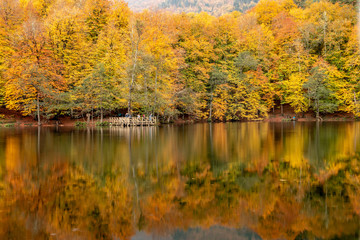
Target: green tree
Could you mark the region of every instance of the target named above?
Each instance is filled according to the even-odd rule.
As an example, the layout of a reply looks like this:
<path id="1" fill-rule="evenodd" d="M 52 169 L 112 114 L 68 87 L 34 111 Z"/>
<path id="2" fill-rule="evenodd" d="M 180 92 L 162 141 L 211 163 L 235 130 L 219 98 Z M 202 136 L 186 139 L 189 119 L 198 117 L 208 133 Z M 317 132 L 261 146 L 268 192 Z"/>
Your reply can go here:
<path id="1" fill-rule="evenodd" d="M 215 67 L 212 68 L 214 69 L 210 72 L 210 76 L 208 84 L 209 103 L 209 121 L 212 121 L 212 113 L 213 107 L 214 93 L 219 85 L 226 83 L 227 79 L 227 77 L 225 73 L 221 71 L 220 70 L 219 68 Z"/>
<path id="2" fill-rule="evenodd" d="M 307 96 L 311 102 L 312 109 L 316 112 L 316 116 L 317 120 L 320 120 L 320 113 L 324 113 L 328 112 L 329 113 L 334 112 L 337 108 L 337 104 L 335 100 L 332 96 L 332 91 L 328 87 L 328 82 L 327 84 L 328 76 L 323 68 L 322 70 L 318 65 L 311 70 L 311 74 L 307 82 L 304 83 L 304 87 L 307 91 Z"/>
<path id="3" fill-rule="evenodd" d="M 116 108 L 118 103 L 118 99 L 116 95 L 116 91 L 114 79 L 107 75 L 105 69 L 104 64 L 99 64 L 88 77 L 84 78 L 82 82 L 75 90 L 76 105 L 82 110 L 80 111 L 89 112 L 98 111 L 100 114 L 100 121 L 103 121 L 104 110 L 112 110 Z"/>

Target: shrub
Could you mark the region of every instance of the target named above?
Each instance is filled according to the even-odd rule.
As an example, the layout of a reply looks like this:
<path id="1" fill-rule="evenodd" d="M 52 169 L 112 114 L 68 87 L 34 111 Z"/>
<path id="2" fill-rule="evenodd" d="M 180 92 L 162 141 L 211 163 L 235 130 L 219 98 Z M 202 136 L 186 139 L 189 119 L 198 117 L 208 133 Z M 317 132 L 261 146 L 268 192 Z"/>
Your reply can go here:
<path id="1" fill-rule="evenodd" d="M 85 122 L 77 121 L 76 123 L 75 121 L 75 126 L 78 127 L 86 127 L 87 123 Z"/>
<path id="2" fill-rule="evenodd" d="M 106 127 L 110 126 L 110 123 L 105 121 L 101 122 L 96 122 L 96 126 Z"/>

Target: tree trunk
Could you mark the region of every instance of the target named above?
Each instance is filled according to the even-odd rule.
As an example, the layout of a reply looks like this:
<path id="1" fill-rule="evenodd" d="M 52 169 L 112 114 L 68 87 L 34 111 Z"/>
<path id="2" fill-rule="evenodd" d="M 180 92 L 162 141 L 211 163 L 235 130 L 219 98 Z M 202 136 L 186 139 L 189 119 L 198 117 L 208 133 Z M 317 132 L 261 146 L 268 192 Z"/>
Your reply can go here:
<path id="1" fill-rule="evenodd" d="M 319 121 L 320 120 L 319 109 L 319 103 L 317 98 L 316 101 L 316 120 Z"/>
<path id="2" fill-rule="evenodd" d="M 354 101 L 355 115 L 357 115 L 358 111 L 358 109 L 356 95 L 355 90 L 354 92 Z"/>
<path id="3" fill-rule="evenodd" d="M 129 89 L 129 93 L 128 108 L 128 112 L 131 116 L 131 98 L 132 90 L 132 86 L 130 85 Z"/>
<path id="4" fill-rule="evenodd" d="M 210 107 L 209 112 L 209 119 L 212 123 L 212 107 L 213 95 L 211 92 L 210 103 L 209 109 Z"/>
<path id="5" fill-rule="evenodd" d="M 100 121 L 102 124 L 103 120 L 103 110 L 101 107 L 100 112 Z"/>
<path id="6" fill-rule="evenodd" d="M 89 125 L 90 124 L 91 114 L 89 113 L 86 114 L 87 120 L 87 125 Z"/>
<path id="7" fill-rule="evenodd" d="M 316 118 L 318 122 L 320 119 L 319 110 L 318 108 L 316 112 Z"/>
<path id="8" fill-rule="evenodd" d="M 327 20 L 327 13 L 326 11 L 324 12 L 323 13 L 324 20 L 323 33 L 324 49 L 324 56 L 326 56 L 327 49 L 326 42 L 326 36 Z"/>
<path id="9" fill-rule="evenodd" d="M 38 126 L 41 126 L 40 111 L 39 95 L 39 94 L 38 92 L 37 95 L 37 114 Z"/>
<path id="10" fill-rule="evenodd" d="M 145 86 L 144 84 L 145 90 L 145 100 L 148 105 L 149 104 L 148 106 L 147 104 L 146 110 L 146 115 L 148 115 L 151 110 L 150 106 L 148 89 L 147 80 L 147 79 L 144 75 L 144 80 Z"/>
<path id="11" fill-rule="evenodd" d="M 156 66 L 155 79 L 155 88 L 154 95 L 155 93 L 154 100 L 153 112 L 156 112 L 157 108 L 157 87 L 158 73 L 158 69 Z"/>
<path id="12" fill-rule="evenodd" d="M 139 52 L 140 35 L 139 38 L 136 43 L 135 51 L 134 56 L 134 61 L 132 69 L 131 80 L 129 84 L 129 93 L 128 108 L 128 112 L 130 115 L 131 117 L 131 103 L 132 89 L 135 79 L 136 75 L 135 73 L 137 64 L 138 50 Z M 133 42 L 132 40 L 132 44 L 134 44 Z"/>
<path id="13" fill-rule="evenodd" d="M 281 116 L 283 116 L 283 104 L 281 102 Z"/>

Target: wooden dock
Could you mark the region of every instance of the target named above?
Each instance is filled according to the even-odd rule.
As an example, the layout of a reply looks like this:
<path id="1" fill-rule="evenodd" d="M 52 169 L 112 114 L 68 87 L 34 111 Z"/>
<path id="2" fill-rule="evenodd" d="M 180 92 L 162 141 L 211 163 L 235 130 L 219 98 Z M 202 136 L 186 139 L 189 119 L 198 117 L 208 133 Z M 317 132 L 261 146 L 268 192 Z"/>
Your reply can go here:
<path id="1" fill-rule="evenodd" d="M 156 117 L 132 117 L 133 118 L 127 117 L 110 117 L 108 120 L 111 126 L 131 127 L 132 126 L 153 126 L 158 125 L 158 122 Z"/>

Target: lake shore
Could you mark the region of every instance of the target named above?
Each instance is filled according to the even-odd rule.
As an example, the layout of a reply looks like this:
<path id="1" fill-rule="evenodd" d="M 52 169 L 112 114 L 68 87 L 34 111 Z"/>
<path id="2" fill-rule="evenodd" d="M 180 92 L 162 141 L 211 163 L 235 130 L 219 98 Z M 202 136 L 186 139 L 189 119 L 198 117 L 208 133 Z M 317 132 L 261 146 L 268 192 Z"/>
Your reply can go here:
<path id="1" fill-rule="evenodd" d="M 280 109 L 276 109 L 270 112 L 266 118 L 263 119 L 247 120 L 246 119 L 238 121 L 240 122 L 262 121 L 263 122 L 291 122 L 294 116 L 297 122 L 312 122 L 316 121 L 315 114 L 312 112 L 308 112 L 300 114 L 295 114 L 292 110 L 288 108 L 284 108 L 281 114 Z M 16 111 L 12 111 L 2 108 L 0 110 L 0 127 L 25 127 L 38 126 L 37 120 L 30 116 L 24 116 L 20 113 Z M 54 126 L 61 126 L 72 127 L 76 126 L 77 122 L 86 122 L 86 118 L 79 118 L 75 119 L 68 116 L 62 116 L 57 119 L 42 119 L 41 126 L 47 127 Z M 350 113 L 340 112 L 334 113 L 321 115 L 322 121 L 326 122 L 343 121 L 355 121 L 356 119 L 354 115 Z M 173 124 L 190 124 L 202 122 L 207 122 L 207 119 L 197 120 L 199 119 L 186 118 L 184 119 L 180 117 L 170 122 Z M 90 122 L 89 126 L 96 126 L 96 123 L 101 120 L 95 117 L 94 120 Z M 107 117 L 103 120 L 106 121 Z M 216 122 L 222 122 L 220 121 L 213 121 Z"/>
<path id="2" fill-rule="evenodd" d="M 17 118 L 17 119 L 5 117 L 5 119 L 0 120 L 0 127 L 27 127 L 38 126 L 37 120 L 30 118 Z M 72 119 L 68 117 L 63 117 L 58 120 L 42 120 L 41 126 L 45 127 L 62 126 L 71 127 L 75 127 L 78 122 L 87 122 L 82 119 Z M 269 117 L 264 119 L 250 120 L 241 120 L 237 122 L 293 122 L 292 117 L 289 117 L 289 115 L 280 116 L 276 115 L 270 115 Z M 355 117 L 341 114 L 337 116 L 322 116 L 322 122 L 327 122 L 350 121 L 356 121 Z M 190 119 L 185 120 L 181 119 L 176 120 L 169 123 L 172 124 L 179 125 L 183 124 L 187 124 L 204 123 L 208 121 L 204 120 L 200 120 Z M 310 116 L 306 117 L 296 118 L 295 122 L 315 122 L 317 118 Z M 93 119 L 95 120 L 90 122 L 89 126 L 95 126 L 98 121 L 97 119 Z M 213 121 L 216 122 L 223 122 L 221 121 Z M 165 122 L 164 124 L 170 124 Z M 106 121 L 106 118 L 103 120 Z"/>

